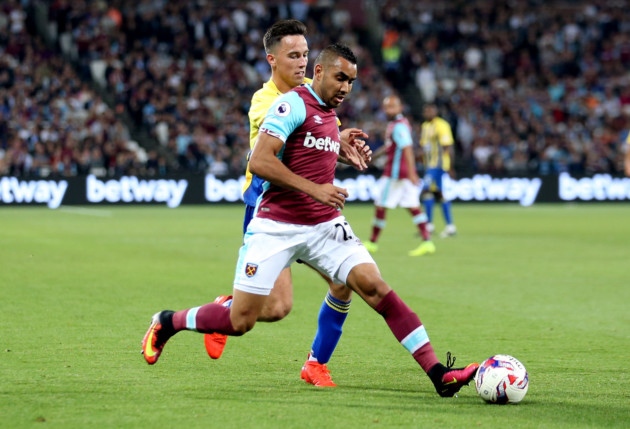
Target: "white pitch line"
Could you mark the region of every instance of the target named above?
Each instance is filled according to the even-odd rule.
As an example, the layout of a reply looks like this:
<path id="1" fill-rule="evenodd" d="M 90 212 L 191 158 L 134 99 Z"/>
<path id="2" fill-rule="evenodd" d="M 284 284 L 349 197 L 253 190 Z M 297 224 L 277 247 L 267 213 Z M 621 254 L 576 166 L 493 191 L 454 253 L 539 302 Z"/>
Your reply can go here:
<path id="1" fill-rule="evenodd" d="M 65 206 L 60 206 L 58 210 L 60 210 L 69 213 L 88 216 L 105 217 L 111 217 L 113 213 L 109 210 L 100 209 L 92 208 L 88 208 Z"/>

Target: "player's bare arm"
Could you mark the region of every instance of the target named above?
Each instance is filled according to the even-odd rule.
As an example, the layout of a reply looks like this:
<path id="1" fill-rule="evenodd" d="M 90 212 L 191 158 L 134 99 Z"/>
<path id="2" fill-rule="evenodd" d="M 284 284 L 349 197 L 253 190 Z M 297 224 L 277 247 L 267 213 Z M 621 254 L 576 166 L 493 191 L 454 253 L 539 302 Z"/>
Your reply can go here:
<path id="1" fill-rule="evenodd" d="M 249 163 L 249 168 L 252 173 L 278 186 L 305 193 L 315 200 L 326 205 L 337 208 L 343 208 L 348 194 L 347 190 L 330 184 L 317 184 L 294 173 L 285 166 L 276 155 L 282 150 L 283 143 L 281 139 L 262 132 L 259 136 L 251 155 Z"/>
<path id="2" fill-rule="evenodd" d="M 408 146 L 403 149 L 403 155 L 408 165 L 409 179 L 413 184 L 418 185 L 419 183 L 419 179 L 416 168 L 415 162 L 415 158 L 413 150 L 411 146 Z"/>
<path id="3" fill-rule="evenodd" d="M 372 153 L 371 162 L 373 162 L 377 160 L 386 154 L 386 149 L 387 149 L 385 145 L 381 145 L 376 151 Z"/>

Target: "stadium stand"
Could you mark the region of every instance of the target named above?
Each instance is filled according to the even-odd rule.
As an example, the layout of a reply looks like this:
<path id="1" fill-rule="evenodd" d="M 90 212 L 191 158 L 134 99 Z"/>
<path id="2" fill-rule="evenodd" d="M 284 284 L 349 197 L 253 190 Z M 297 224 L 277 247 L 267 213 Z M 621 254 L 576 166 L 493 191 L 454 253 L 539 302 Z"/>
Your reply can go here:
<path id="1" fill-rule="evenodd" d="M 33 4 L 11 0 L 3 3 L 0 13 L 0 175 L 48 177 L 53 176 L 71 176 L 91 173 L 99 175 L 112 174 L 143 174 L 146 155 L 143 149 L 134 144 L 125 125 L 102 99 L 86 82 L 81 80 L 69 62 L 45 45 L 42 39 L 35 36 Z"/>
<path id="2" fill-rule="evenodd" d="M 630 10 L 627 1 L 608 2 L 528 1 L 509 3 L 498 1 L 440 2 L 395 0 L 371 1 L 203 1 L 169 2 L 161 0 L 143 0 L 138 2 L 69 0 L 45 2 L 9 0 L 0 10 L 0 174 L 44 176 L 48 175 L 113 174 L 163 175 L 173 171 L 189 173 L 242 174 L 248 147 L 247 111 L 251 94 L 270 76 L 261 41 L 265 29 L 278 18 L 296 17 L 309 25 L 309 41 L 313 59 L 322 47 L 334 41 L 345 41 L 359 54 L 360 75 L 351 98 L 338 111 L 344 126 L 359 126 L 371 134 L 371 145 L 381 145 L 385 119 L 379 109 L 381 98 L 395 90 L 402 92 L 419 133 L 422 103 L 435 102 L 456 133 L 458 174 L 487 173 L 498 175 L 553 174 L 565 171 L 575 174 L 622 173 L 621 143 L 630 118 Z M 38 25 L 38 12 L 44 16 L 44 25 Z"/>

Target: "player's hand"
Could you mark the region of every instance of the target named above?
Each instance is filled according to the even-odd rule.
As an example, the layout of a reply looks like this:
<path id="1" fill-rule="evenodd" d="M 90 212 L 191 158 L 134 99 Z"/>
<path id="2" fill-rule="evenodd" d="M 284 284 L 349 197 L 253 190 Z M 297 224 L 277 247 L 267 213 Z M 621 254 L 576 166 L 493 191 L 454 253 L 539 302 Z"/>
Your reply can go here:
<path id="1" fill-rule="evenodd" d="M 345 201 L 349 194 L 348 193 L 347 189 L 335 186 L 332 184 L 327 183 L 327 184 L 318 185 L 317 187 L 311 195 L 312 198 L 319 202 L 332 207 L 339 209 L 343 209 L 345 205 Z"/>
<path id="2" fill-rule="evenodd" d="M 339 156 L 344 162 L 354 167 L 360 171 L 367 169 L 367 165 L 371 160 L 372 150 L 363 139 L 370 137 L 364 132 L 357 128 L 347 128 L 340 133 L 341 137 L 340 151 Z"/>
<path id="3" fill-rule="evenodd" d="M 419 176 L 416 174 L 411 173 L 409 176 L 409 180 L 416 186 L 419 186 L 421 183 Z"/>

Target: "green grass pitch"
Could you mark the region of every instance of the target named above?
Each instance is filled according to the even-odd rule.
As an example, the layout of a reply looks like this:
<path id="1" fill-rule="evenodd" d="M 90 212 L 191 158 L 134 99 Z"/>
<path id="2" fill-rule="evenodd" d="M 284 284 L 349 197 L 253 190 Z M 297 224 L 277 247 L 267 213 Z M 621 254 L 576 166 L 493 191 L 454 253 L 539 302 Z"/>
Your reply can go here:
<path id="1" fill-rule="evenodd" d="M 541 205 L 525 208 L 514 205 L 454 205 L 459 234 L 454 239 L 435 239 L 438 251 L 430 257 L 410 258 L 406 253 L 419 242 L 406 211 L 391 210 L 375 256 L 385 279 L 419 315 L 441 360 L 450 350 L 461 364 L 482 360 L 495 353 L 512 354 L 523 362 L 530 373 L 530 389 L 522 404 L 505 406 L 487 405 L 478 398 L 472 385 L 461 390 L 458 398 L 439 398 L 427 377 L 390 333 L 382 319 L 357 297 L 353 302 L 340 344 L 329 365 L 338 389 L 320 390 L 301 381 L 298 375 L 315 333 L 317 313 L 326 289 L 322 281 L 304 266 L 294 266 L 294 310 L 281 323 L 260 324 L 244 337 L 230 339 L 223 357 L 215 362 L 206 357 L 201 334 L 184 332 L 171 339 L 157 365 L 147 366 L 140 353 L 140 342 L 153 313 L 164 308 L 181 309 L 205 303 L 230 290 L 240 240 L 242 206 L 61 208 L 0 208 L 0 427 L 7 428 L 496 428 L 626 428 L 630 423 L 630 269 L 630 206 L 626 204 Z M 368 238 L 373 211 L 372 205 L 350 204 L 344 210 L 357 236 Z"/>

